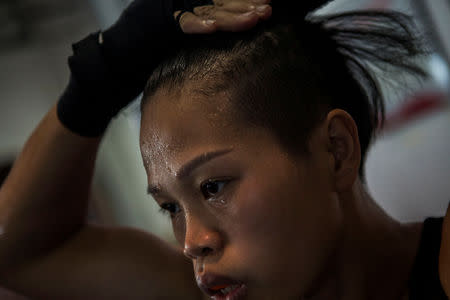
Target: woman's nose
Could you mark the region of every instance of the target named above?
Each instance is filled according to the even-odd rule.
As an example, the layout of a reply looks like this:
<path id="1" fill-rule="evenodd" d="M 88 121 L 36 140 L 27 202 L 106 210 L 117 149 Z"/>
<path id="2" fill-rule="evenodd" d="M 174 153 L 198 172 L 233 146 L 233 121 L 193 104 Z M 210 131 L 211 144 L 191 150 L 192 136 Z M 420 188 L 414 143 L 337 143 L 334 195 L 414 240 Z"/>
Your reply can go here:
<path id="1" fill-rule="evenodd" d="M 191 259 L 196 259 L 202 257 L 215 255 L 222 249 L 223 245 L 222 239 L 219 232 L 209 228 L 200 222 L 190 220 L 186 226 L 186 233 L 184 247 L 184 254 Z"/>

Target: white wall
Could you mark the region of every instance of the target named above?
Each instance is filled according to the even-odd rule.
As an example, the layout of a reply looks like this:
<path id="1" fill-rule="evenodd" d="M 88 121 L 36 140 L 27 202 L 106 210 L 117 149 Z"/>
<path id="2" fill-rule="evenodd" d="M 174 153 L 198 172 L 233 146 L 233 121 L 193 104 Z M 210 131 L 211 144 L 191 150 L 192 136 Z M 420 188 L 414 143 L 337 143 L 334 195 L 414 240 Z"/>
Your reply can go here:
<path id="1" fill-rule="evenodd" d="M 90 6 L 86 5 L 86 10 L 73 12 L 73 15 L 57 18 L 50 23 L 44 24 L 38 34 L 29 41 L 7 51 L 0 52 L 0 160 L 10 159 L 17 155 L 28 137 L 51 106 L 55 104 L 66 84 L 69 74 L 66 62 L 71 52 L 71 45 L 99 27 L 96 17 Z M 94 207 L 99 208 L 102 223 L 137 227 L 154 233 L 171 239 L 170 230 L 167 218 L 157 213 L 154 201 L 146 193 L 146 177 L 142 164 L 138 146 L 138 129 L 122 113 L 111 125 L 101 146 L 96 168 L 95 181 L 98 196 Z"/>
<path id="2" fill-rule="evenodd" d="M 450 107 L 444 110 L 426 115 L 418 119 L 380 137 L 374 144 L 368 154 L 366 166 L 367 179 L 369 188 L 375 199 L 393 216 L 403 221 L 419 221 L 428 216 L 443 216 L 450 202 Z"/>

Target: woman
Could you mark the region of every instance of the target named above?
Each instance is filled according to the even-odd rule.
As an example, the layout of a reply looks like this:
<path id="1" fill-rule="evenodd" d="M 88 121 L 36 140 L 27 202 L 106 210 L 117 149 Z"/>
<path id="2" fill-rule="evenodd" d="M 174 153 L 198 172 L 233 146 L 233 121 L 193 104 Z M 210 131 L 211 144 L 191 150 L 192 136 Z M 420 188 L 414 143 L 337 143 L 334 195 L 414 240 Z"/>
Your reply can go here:
<path id="1" fill-rule="evenodd" d="M 35 298 L 52 299 L 198 299 L 205 295 L 218 299 L 446 299 L 438 277 L 437 258 L 440 241 L 433 237 L 441 228 L 441 220 L 429 219 L 423 224 L 399 224 L 376 205 L 364 186 L 362 162 L 383 110 L 381 92 L 364 62 L 383 68 L 400 67 L 414 73 L 421 73 L 408 59 L 420 54 L 407 18 L 395 13 L 363 13 L 303 20 L 304 15 L 317 5 L 300 3 L 289 7 L 265 7 L 258 13 L 249 1 L 229 1 L 198 7 L 191 13 L 178 6 L 166 7 L 167 2 L 135 1 L 115 25 L 104 33 L 91 36 L 74 47 L 75 54 L 70 60 L 72 80 L 58 104 L 45 118 L 28 142 L 0 193 L 0 201 L 4 231 L 0 247 L 2 284 Z M 131 229 L 98 228 L 84 223 L 87 196 L 98 144 L 109 120 L 141 90 L 148 75 L 152 73 L 142 100 L 141 150 L 151 193 L 164 211 L 169 213 L 180 248 L 173 248 L 151 235 Z M 185 33 L 211 33 L 218 30 L 245 32 L 226 34 L 184 36 L 175 33 L 162 16 L 149 18 L 145 12 L 162 11 L 162 6 L 175 15 Z M 248 9 L 250 14 L 237 16 Z"/>

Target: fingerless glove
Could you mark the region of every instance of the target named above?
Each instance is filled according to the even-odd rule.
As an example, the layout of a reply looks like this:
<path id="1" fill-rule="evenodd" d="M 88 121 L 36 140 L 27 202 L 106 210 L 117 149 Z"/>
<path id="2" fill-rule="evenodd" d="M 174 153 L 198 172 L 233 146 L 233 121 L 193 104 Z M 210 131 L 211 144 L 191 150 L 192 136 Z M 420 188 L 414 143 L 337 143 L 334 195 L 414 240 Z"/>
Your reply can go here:
<path id="1" fill-rule="evenodd" d="M 124 107 L 137 97 L 144 88 L 147 80 L 156 66 L 169 54 L 179 49 L 184 34 L 177 28 L 173 16 L 174 11 L 183 9 L 193 10 L 189 0 L 135 0 L 127 8 L 116 23 L 104 32 L 97 32 L 90 35 L 73 46 L 73 55 L 69 58 L 68 62 L 71 73 L 69 84 L 58 102 L 57 109 L 58 116 L 62 124 L 70 130 L 82 136 L 91 137 L 98 137 L 104 132 L 112 118 Z"/>

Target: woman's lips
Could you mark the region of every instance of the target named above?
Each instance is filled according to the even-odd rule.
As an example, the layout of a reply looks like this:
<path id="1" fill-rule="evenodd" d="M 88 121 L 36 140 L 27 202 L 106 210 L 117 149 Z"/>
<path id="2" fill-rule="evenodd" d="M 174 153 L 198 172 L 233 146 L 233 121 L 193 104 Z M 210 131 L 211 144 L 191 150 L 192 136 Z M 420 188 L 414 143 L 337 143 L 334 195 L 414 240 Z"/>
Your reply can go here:
<path id="1" fill-rule="evenodd" d="M 230 286 L 225 294 L 221 292 L 217 293 L 217 294 L 212 296 L 212 299 L 217 300 L 239 300 L 244 299 L 247 294 L 247 288 L 244 284 L 240 284 L 238 285 Z"/>
<path id="2" fill-rule="evenodd" d="M 211 273 L 207 273 L 202 276 L 197 277 L 197 281 L 198 285 L 205 294 L 209 295 L 212 299 L 219 300 L 238 300 L 243 299 L 247 293 L 247 289 L 246 285 L 239 281 L 228 277 L 217 275 Z"/>

